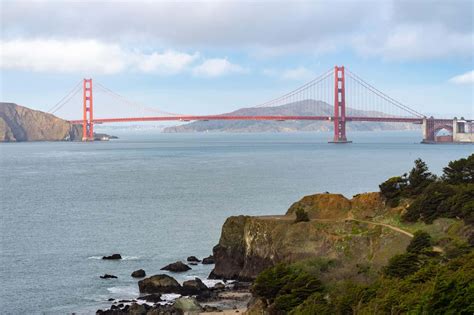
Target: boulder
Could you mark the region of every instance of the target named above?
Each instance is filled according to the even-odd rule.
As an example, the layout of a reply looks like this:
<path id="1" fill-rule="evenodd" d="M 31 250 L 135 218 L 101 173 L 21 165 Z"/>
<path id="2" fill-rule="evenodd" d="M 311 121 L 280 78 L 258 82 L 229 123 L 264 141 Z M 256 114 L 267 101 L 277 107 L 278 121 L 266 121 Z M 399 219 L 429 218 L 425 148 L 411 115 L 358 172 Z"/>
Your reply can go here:
<path id="1" fill-rule="evenodd" d="M 146 276 L 146 274 L 144 270 L 142 269 L 138 269 L 140 270 L 137 270 L 133 272 L 132 272 L 131 276 L 137 278 L 141 278 Z"/>
<path id="2" fill-rule="evenodd" d="M 179 310 L 186 314 L 199 314 L 203 310 L 195 298 L 189 297 L 182 297 L 177 299 L 173 305 L 175 309 Z"/>
<path id="3" fill-rule="evenodd" d="M 122 259 L 121 255 L 119 254 L 113 254 L 109 256 L 103 256 L 102 259 L 107 260 L 118 260 Z"/>
<path id="4" fill-rule="evenodd" d="M 193 279 L 195 280 L 188 280 L 183 282 L 182 289 L 182 294 L 185 295 L 198 295 L 210 289 L 198 278 Z"/>
<path id="5" fill-rule="evenodd" d="M 172 263 L 162 268 L 161 269 L 161 270 L 165 270 L 173 272 L 184 272 L 192 269 L 181 261 L 176 261 L 178 262 Z"/>
<path id="6" fill-rule="evenodd" d="M 174 278 L 164 274 L 156 275 L 143 279 L 138 282 L 139 290 L 142 293 L 181 293 L 181 286 Z"/>
<path id="7" fill-rule="evenodd" d="M 187 259 L 188 262 L 201 262 L 201 260 L 200 260 L 195 256 L 189 256 Z"/>
<path id="8" fill-rule="evenodd" d="M 202 260 L 202 264 L 214 264 L 215 262 L 214 257 L 215 256 L 211 255 L 207 257 Z"/>
<path id="9" fill-rule="evenodd" d="M 105 279 L 111 279 L 115 278 L 113 279 L 117 278 L 117 276 L 108 274 L 104 274 L 103 276 L 100 276 L 100 278 Z"/>

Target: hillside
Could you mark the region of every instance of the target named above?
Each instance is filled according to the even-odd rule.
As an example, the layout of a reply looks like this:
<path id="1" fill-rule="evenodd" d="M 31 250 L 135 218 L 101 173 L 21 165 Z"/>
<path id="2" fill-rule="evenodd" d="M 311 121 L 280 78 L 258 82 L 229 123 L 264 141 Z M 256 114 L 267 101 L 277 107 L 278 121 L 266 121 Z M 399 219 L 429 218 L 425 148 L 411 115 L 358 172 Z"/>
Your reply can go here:
<path id="1" fill-rule="evenodd" d="M 67 121 L 59 118 L 51 114 L 36 110 L 29 109 L 29 108 L 12 103 L 0 102 L 0 142 L 44 141 L 80 141 L 82 137 L 82 125 L 74 125 Z M 94 134 L 98 138 L 108 135 L 98 134 Z"/>
<path id="2" fill-rule="evenodd" d="M 305 131 L 328 131 L 333 129 L 332 122 L 318 121 L 199 121 L 187 124 L 165 128 L 164 132 L 172 133 L 179 132 L 282 132 Z M 333 111 L 333 106 L 320 101 L 310 100 L 306 100 L 273 107 L 249 108 L 243 108 L 223 115 L 249 116 L 256 115 L 280 115 L 284 116 L 293 115 L 307 116 L 316 115 L 332 115 Z M 387 130 L 403 130 L 418 129 L 419 126 L 407 123 L 387 123 L 365 122 L 354 122 L 347 125 L 348 130 L 366 131 Z M 347 108 L 348 115 L 361 116 L 368 116 L 371 112 Z M 380 116 L 387 116 L 382 113 L 371 113 Z"/>

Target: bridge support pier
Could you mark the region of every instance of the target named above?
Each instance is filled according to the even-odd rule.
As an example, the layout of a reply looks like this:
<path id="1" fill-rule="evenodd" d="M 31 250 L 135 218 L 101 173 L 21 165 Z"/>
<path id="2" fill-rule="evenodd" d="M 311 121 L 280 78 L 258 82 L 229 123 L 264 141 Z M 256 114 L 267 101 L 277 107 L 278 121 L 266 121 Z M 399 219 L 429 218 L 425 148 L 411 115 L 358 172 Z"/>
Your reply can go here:
<path id="1" fill-rule="evenodd" d="M 345 83 L 344 66 L 339 67 L 335 65 L 334 72 L 334 80 L 335 78 L 334 86 L 334 136 L 333 140 L 328 143 L 350 143 L 353 141 L 348 141 L 346 135 L 346 124 L 345 101 Z"/>
<path id="2" fill-rule="evenodd" d="M 93 106 L 92 83 L 92 79 L 84 79 L 83 82 L 83 122 L 82 120 L 83 132 L 82 141 L 94 141 L 93 120 Z"/>

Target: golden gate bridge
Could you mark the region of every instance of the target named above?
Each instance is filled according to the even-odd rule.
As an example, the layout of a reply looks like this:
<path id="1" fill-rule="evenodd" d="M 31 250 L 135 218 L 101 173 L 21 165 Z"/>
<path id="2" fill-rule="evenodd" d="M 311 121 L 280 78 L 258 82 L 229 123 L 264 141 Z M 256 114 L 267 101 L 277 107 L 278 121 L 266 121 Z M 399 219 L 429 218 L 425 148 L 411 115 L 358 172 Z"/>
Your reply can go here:
<path id="1" fill-rule="evenodd" d="M 319 121 L 330 122 L 333 126 L 334 133 L 330 143 L 349 143 L 346 133 L 346 123 L 355 122 L 409 123 L 422 125 L 423 141 L 427 143 L 444 142 L 474 142 L 474 128 L 472 119 L 445 119 L 428 117 L 394 99 L 376 88 L 343 66 L 337 66 L 291 92 L 252 107 L 247 107 L 245 111 L 239 110 L 233 113 L 214 115 L 190 115 L 170 113 L 151 107 L 144 106 L 131 101 L 119 94 L 98 83 L 93 84 L 92 79 L 85 79 L 80 82 L 65 96 L 48 111 L 54 115 L 65 109 L 67 104 L 78 104 L 73 101 L 78 95 L 81 99 L 80 103 L 82 110 L 82 118 L 68 119 L 72 124 L 82 124 L 82 141 L 89 141 L 94 140 L 94 124 L 133 122 L 164 121 L 246 121 Z M 114 116 L 107 118 L 105 112 L 100 116 L 95 115 L 97 101 L 96 96 L 99 92 L 111 98 Z M 133 114 L 119 115 L 118 104 L 125 105 L 139 110 L 142 114 Z M 452 134 L 446 136 L 437 136 L 438 132 L 443 129 Z M 294 104 L 298 109 L 296 114 L 287 107 Z"/>

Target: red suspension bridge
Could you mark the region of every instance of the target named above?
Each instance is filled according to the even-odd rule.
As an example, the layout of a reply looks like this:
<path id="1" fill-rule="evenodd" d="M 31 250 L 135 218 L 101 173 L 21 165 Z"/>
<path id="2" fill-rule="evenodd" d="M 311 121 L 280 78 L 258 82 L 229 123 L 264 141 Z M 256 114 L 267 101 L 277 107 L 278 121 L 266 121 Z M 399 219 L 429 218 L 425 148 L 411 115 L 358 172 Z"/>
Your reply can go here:
<path id="1" fill-rule="evenodd" d="M 68 119 L 75 124 L 81 124 L 83 132 L 82 141 L 89 141 L 94 139 L 94 124 L 130 122 L 165 121 L 216 121 L 316 121 L 329 122 L 333 125 L 334 135 L 331 143 L 348 143 L 346 132 L 346 122 L 409 123 L 422 125 L 423 137 L 423 142 L 431 143 L 440 141 L 445 142 L 474 142 L 474 128 L 472 120 L 460 119 L 438 119 L 426 116 L 392 98 L 374 87 L 346 68 L 337 66 L 313 80 L 286 94 L 261 104 L 228 114 L 212 115 L 187 115 L 165 112 L 153 107 L 147 107 L 133 102 L 98 83 L 93 86 L 92 79 L 85 79 L 55 105 L 50 109 L 50 113 L 60 113 L 65 110 L 67 104 L 75 104 L 76 110 L 78 103 L 73 100 L 79 96 L 82 110 L 82 119 Z M 97 109 L 94 105 L 103 103 L 97 100 L 97 94 L 109 97 L 112 108 L 107 113 L 105 105 L 100 116 L 96 115 Z M 128 112 L 121 114 L 119 108 L 124 106 L 135 109 L 134 114 Z M 449 136 L 437 136 L 438 132 L 443 129 L 449 132 Z M 113 117 L 107 117 L 111 112 L 115 113 Z M 70 111 L 66 111 L 65 115 L 71 115 Z M 141 114 L 136 114 L 137 109 Z"/>

